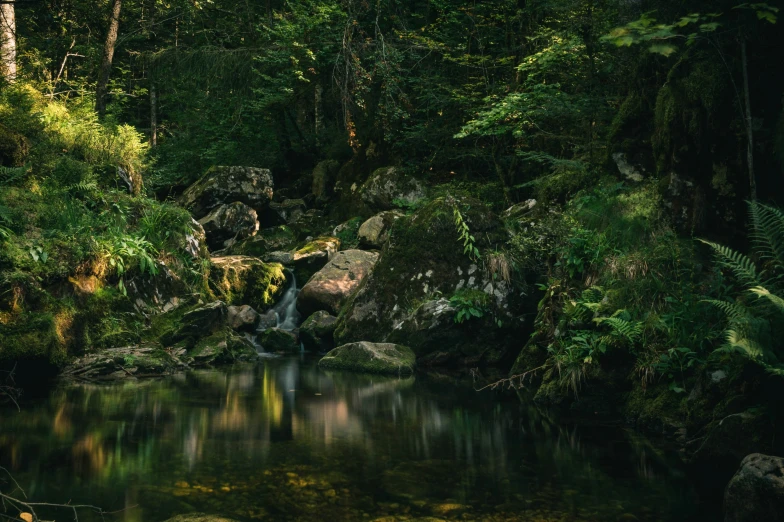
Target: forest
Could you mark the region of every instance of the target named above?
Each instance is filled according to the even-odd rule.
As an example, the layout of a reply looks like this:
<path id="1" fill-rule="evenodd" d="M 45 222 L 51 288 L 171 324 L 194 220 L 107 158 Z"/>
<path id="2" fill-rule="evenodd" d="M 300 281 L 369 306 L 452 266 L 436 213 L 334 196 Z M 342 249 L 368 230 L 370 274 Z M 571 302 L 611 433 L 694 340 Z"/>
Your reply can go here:
<path id="1" fill-rule="evenodd" d="M 784 521 L 784 343 L 784 44 L 779 4 L 716 0 L 0 0 L 0 519 L 207 522 L 263 520 Z"/>

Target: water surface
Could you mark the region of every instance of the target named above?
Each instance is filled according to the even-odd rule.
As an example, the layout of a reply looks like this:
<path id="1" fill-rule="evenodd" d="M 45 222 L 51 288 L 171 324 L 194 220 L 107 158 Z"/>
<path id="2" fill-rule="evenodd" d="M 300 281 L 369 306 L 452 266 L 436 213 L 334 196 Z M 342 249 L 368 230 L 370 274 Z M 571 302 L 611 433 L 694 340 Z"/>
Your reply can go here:
<path id="1" fill-rule="evenodd" d="M 36 501 L 86 503 L 121 512 L 104 518 L 124 522 L 162 521 L 173 515 L 195 511 L 221 514 L 240 520 L 301 520 L 305 521 L 445 519 L 507 521 L 701 521 L 692 486 L 676 461 L 629 431 L 614 427 L 561 426 L 515 398 L 502 399 L 439 379 L 420 376 L 403 379 L 321 371 L 310 359 L 282 358 L 218 370 L 195 371 L 162 379 L 109 385 L 61 385 L 46 398 L 26 405 L 22 412 L 0 411 L 0 465 L 8 469 L 30 497 Z M 73 514 L 58 512 L 52 518 L 72 521 Z M 88 512 L 80 512 L 79 521 L 98 520 Z"/>

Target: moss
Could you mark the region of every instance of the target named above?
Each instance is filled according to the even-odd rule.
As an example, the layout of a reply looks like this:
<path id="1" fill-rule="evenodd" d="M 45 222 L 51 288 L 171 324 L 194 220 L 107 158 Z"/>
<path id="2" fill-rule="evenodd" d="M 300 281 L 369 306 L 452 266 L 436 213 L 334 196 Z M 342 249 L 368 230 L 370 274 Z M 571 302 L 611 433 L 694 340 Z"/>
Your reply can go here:
<path id="1" fill-rule="evenodd" d="M 201 339 L 189 350 L 188 354 L 194 359 L 194 363 L 200 365 L 206 364 L 234 362 L 234 361 L 251 359 L 257 355 L 256 351 L 249 342 L 234 332 L 229 328 L 224 328 L 206 337 Z"/>
<path id="2" fill-rule="evenodd" d="M 269 252 L 278 251 L 287 251 L 293 248 L 296 243 L 297 239 L 295 232 L 291 227 L 284 225 L 268 228 L 262 230 L 255 236 L 242 241 L 230 249 L 230 254 L 244 255 L 256 257 L 262 257 Z"/>
<path id="3" fill-rule="evenodd" d="M 342 370 L 359 372 L 389 374 L 412 374 L 415 363 L 415 353 L 409 348 L 404 346 L 384 343 L 380 344 L 362 342 L 360 343 L 353 343 L 337 347 L 326 354 L 319 362 L 320 367 L 326 369 Z"/>
<path id="4" fill-rule="evenodd" d="M 210 279 L 220 298 L 229 305 L 238 304 L 247 304 L 258 310 L 263 310 L 274 304 L 275 298 L 282 292 L 285 285 L 285 275 L 282 264 L 276 263 L 265 263 L 255 258 L 240 256 L 231 256 L 223 258 L 214 258 L 212 268 L 210 272 Z"/>
<path id="5" fill-rule="evenodd" d="M 359 228 L 364 221 L 363 217 L 354 217 L 337 227 L 337 232 L 336 236 L 340 241 L 341 247 L 344 249 L 349 249 L 356 248 L 359 243 L 358 234 Z"/>
<path id="6" fill-rule="evenodd" d="M 71 320 L 66 312 L 54 313 L 28 313 L 20 316 L 12 323 L 0 324 L 0 364 L 6 365 L 21 360 L 42 360 L 54 366 L 61 366 L 66 362 L 69 337 L 68 327 Z"/>
<path id="7" fill-rule="evenodd" d="M 258 337 L 258 341 L 265 351 L 271 353 L 300 353 L 300 345 L 296 337 L 293 333 L 277 328 L 270 328 L 262 332 Z"/>

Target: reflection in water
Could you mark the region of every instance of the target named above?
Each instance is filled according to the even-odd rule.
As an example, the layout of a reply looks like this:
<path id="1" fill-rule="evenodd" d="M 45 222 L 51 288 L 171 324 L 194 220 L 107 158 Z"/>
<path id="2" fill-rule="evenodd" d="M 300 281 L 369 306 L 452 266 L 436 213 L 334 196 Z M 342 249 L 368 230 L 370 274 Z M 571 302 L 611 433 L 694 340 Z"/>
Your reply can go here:
<path id="1" fill-rule="evenodd" d="M 551 422 L 532 408 L 422 377 L 401 379 L 320 371 L 313 362 L 293 359 L 276 359 L 220 371 L 196 371 L 166 379 L 105 386 L 72 385 L 59 388 L 45 401 L 28 407 L 22 413 L 4 412 L 0 429 L 0 466 L 8 467 L 32 499 L 54 502 L 88 503 L 122 511 L 109 519 L 126 521 L 161 521 L 175 514 L 197 511 L 220 513 L 241 520 L 372 520 L 386 516 L 413 519 L 420 517 L 469 520 L 670 521 L 697 519 L 691 487 L 676 467 L 639 437 L 614 428 L 563 427 Z"/>

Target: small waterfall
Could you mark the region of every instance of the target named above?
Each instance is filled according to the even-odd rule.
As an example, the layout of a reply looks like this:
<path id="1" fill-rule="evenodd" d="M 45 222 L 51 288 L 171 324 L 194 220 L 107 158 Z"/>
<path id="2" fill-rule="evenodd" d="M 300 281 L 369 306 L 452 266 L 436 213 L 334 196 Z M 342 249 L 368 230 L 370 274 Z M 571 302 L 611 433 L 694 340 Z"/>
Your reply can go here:
<path id="1" fill-rule="evenodd" d="M 299 325 L 300 315 L 296 308 L 297 298 L 299 291 L 297 284 L 296 278 L 293 272 L 287 270 L 287 279 L 290 279 L 289 284 L 279 302 L 273 307 L 277 320 L 277 327 L 281 329 L 290 331 L 296 329 Z"/>

